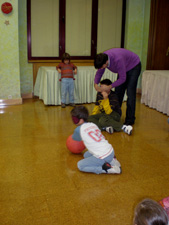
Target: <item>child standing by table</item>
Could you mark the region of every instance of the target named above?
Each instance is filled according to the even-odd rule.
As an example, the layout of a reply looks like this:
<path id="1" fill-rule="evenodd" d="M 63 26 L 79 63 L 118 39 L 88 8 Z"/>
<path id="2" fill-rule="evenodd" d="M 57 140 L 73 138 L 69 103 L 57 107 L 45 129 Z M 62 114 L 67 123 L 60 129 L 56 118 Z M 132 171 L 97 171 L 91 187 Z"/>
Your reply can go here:
<path id="1" fill-rule="evenodd" d="M 77 74 L 77 67 L 72 63 L 70 63 L 70 55 L 68 53 L 64 53 L 62 57 L 62 61 L 56 68 L 59 73 L 61 73 L 61 107 L 64 108 L 66 107 L 66 100 L 67 92 L 69 95 L 69 105 L 74 106 L 75 106 L 74 101 L 74 74 Z"/>
<path id="2" fill-rule="evenodd" d="M 84 153 L 84 159 L 80 160 L 78 163 L 78 167 L 80 171 L 85 172 L 89 172 L 99 174 L 103 173 L 112 174 L 120 174 L 121 172 L 121 166 L 117 159 L 116 159 L 114 154 L 114 150 L 112 146 L 104 137 L 99 129 L 96 124 L 89 122 L 87 122 L 89 113 L 88 112 L 87 108 L 83 106 L 77 106 L 72 109 L 71 113 L 72 119 L 75 124 L 77 127 L 74 131 L 73 135 L 72 136 L 73 140 L 80 141 L 82 140 L 88 151 Z"/>

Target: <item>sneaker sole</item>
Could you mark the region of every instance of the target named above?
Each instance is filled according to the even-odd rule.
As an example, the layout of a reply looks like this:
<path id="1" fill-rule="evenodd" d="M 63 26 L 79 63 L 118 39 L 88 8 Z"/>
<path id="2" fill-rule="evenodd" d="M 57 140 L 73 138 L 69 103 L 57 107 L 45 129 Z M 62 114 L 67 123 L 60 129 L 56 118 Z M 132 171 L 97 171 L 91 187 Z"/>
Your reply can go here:
<path id="1" fill-rule="evenodd" d="M 117 170 L 119 169 L 120 171 L 114 171 L 110 169 L 109 169 L 107 174 L 113 174 L 118 175 L 122 173 L 122 171 L 121 166 L 120 168 L 119 166 Z M 115 167 L 117 168 L 118 167 L 116 166 L 112 166 Z M 113 169 L 113 168 L 112 167 L 112 169 Z"/>

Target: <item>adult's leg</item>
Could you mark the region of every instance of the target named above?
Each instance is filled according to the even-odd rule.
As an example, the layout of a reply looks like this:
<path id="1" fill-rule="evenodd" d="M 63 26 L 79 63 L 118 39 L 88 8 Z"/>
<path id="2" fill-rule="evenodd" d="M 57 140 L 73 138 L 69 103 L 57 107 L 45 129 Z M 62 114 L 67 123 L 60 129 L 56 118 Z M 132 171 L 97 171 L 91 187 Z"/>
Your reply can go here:
<path id="1" fill-rule="evenodd" d="M 121 108 L 122 105 L 125 92 L 126 88 L 126 82 L 124 83 L 119 86 L 115 88 L 115 92 L 118 97 L 119 103 Z"/>
<path id="2" fill-rule="evenodd" d="M 66 101 L 67 89 L 67 82 L 66 78 L 63 78 L 61 82 L 61 103 L 64 103 L 65 105 Z"/>
<path id="3" fill-rule="evenodd" d="M 110 163 L 113 160 L 114 156 L 114 151 L 113 153 L 109 155 L 109 156 L 104 159 L 100 159 L 93 156 L 88 157 L 83 159 L 79 161 L 77 165 L 79 170 L 83 172 L 89 172 L 98 174 L 102 173 L 106 173 L 106 171 L 102 169 L 103 164 L 106 162 Z"/>
<path id="4" fill-rule="evenodd" d="M 69 94 L 69 103 L 74 103 L 74 80 L 70 78 L 68 78 L 69 80 L 69 84 L 68 88 Z"/>
<path id="5" fill-rule="evenodd" d="M 136 98 L 136 91 L 138 79 L 141 71 L 141 63 L 138 64 L 138 65 L 131 70 L 127 72 L 127 97 L 128 95 L 127 101 L 127 105 L 126 116 L 125 123 L 126 125 L 130 125 L 134 124 L 135 120 L 135 116 Z"/>

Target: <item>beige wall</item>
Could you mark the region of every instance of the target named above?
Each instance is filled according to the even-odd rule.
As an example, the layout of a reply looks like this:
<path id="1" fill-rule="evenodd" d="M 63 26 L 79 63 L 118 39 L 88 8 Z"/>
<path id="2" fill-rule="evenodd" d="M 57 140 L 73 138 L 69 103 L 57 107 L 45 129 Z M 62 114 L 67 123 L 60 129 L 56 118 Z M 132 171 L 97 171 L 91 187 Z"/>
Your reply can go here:
<path id="1" fill-rule="evenodd" d="M 32 56 L 37 57 L 55 57 L 59 56 L 59 0 L 37 0 L 31 2 L 31 32 Z M 65 51 L 69 53 L 72 56 L 91 56 L 91 40 L 92 12 L 92 0 L 66 0 L 66 10 L 65 43 Z M 106 5 L 104 0 L 99 0 L 98 9 L 98 18 L 97 49 L 97 53 L 101 52 L 114 47 L 121 47 L 121 35 L 122 13 L 122 0 L 106 0 Z"/>
<path id="2" fill-rule="evenodd" d="M 40 57 L 44 56 L 49 57 L 55 57 L 59 56 L 59 4 L 59 0 L 37 0 L 35 1 L 31 1 L 31 36 L 32 52 L 32 56 L 36 57 Z"/>
<path id="3" fill-rule="evenodd" d="M 150 11 L 150 4 L 151 0 L 127 0 L 126 22 L 125 43 L 125 48 L 126 48 L 138 54 L 141 60 L 142 66 L 142 70 L 141 74 L 146 68 L 147 55 L 148 45 L 149 25 Z M 139 79 L 138 84 L 138 88 L 141 88 L 141 84 L 142 74 Z"/>
<path id="4" fill-rule="evenodd" d="M 105 5 L 105 0 L 99 0 L 98 22 L 98 33 L 97 38 L 98 36 L 97 43 L 97 53 L 100 53 L 106 50 L 111 48 L 120 47 L 121 45 L 121 33 L 122 13 L 122 0 L 106 0 L 107 5 L 106 3 Z"/>
<path id="5" fill-rule="evenodd" d="M 11 0 L 10 3 L 11 3 L 13 7 L 13 11 L 9 14 L 5 14 L 0 11 L 0 65 L 0 97 L 1 101 L 0 104 L 7 101 L 8 102 L 12 103 L 14 101 L 20 103 L 21 103 L 20 79 L 19 57 L 19 47 L 18 42 L 19 44 L 18 29 L 18 0 L 13 1 Z M 2 0 L 0 0 L 0 5 L 5 2 Z"/>
<path id="6" fill-rule="evenodd" d="M 0 55 L 0 99 L 8 99 L 8 97 L 15 99 L 20 99 L 21 95 L 30 95 L 33 91 L 33 73 L 32 64 L 28 63 L 27 56 L 27 30 L 26 7 L 26 0 L 13 0 L 9 1 L 13 4 L 14 9 L 11 15 L 4 15 L 0 11 L 0 30 L 1 34 L 0 43 L 1 48 Z M 143 65 L 142 71 L 146 69 L 146 65 L 148 38 L 149 18 L 150 0 L 127 0 L 126 28 L 125 41 L 125 47 L 137 53 L 140 57 Z M 10 25 L 4 25 L 5 20 L 9 20 Z M 1 5 L 4 1 L 0 0 Z M 19 23 L 18 20 L 18 11 L 19 13 Z M 138 87 L 141 87 L 140 81 Z M 18 30 L 19 32 L 19 38 L 18 35 Z"/>
<path id="7" fill-rule="evenodd" d="M 33 68 L 31 63 L 28 63 L 27 50 L 27 13 L 26 8 L 27 10 L 26 4 L 26 0 L 18 0 L 19 19 L 19 25 L 18 23 L 19 31 L 19 51 L 20 69 L 20 80 L 21 92 L 22 96 L 31 96 L 33 91 Z"/>

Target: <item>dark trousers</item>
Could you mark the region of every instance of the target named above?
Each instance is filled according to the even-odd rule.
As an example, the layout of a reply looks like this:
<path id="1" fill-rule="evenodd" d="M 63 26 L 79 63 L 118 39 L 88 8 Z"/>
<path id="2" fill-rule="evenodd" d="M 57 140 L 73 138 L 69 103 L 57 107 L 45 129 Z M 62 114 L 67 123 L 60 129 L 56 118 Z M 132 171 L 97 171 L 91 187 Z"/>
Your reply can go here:
<path id="1" fill-rule="evenodd" d="M 115 88 L 115 91 L 119 99 L 120 107 L 122 104 L 125 92 L 126 89 L 127 91 L 127 108 L 126 113 L 125 124 L 130 124 L 130 125 L 134 124 L 135 118 L 136 97 L 136 91 L 138 79 L 141 71 L 141 62 L 132 69 L 126 73 L 126 79 L 125 83 L 124 83 L 119 86 Z"/>

